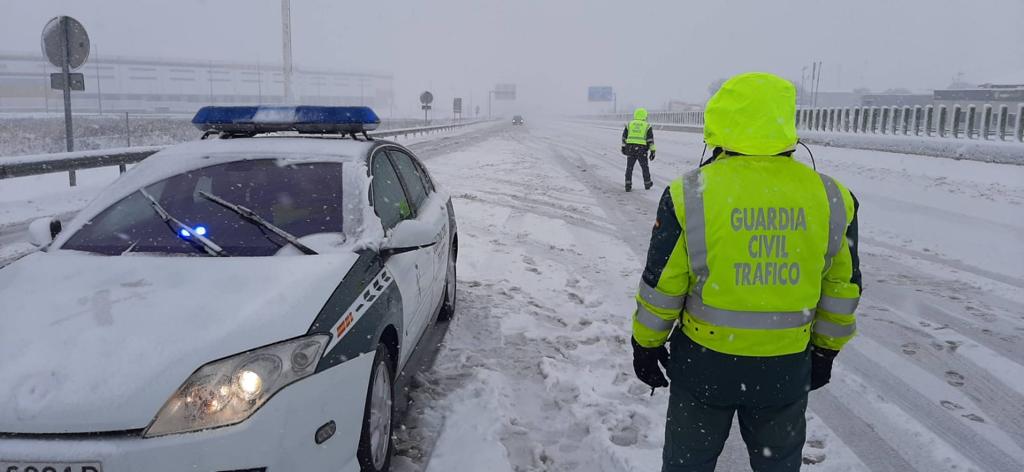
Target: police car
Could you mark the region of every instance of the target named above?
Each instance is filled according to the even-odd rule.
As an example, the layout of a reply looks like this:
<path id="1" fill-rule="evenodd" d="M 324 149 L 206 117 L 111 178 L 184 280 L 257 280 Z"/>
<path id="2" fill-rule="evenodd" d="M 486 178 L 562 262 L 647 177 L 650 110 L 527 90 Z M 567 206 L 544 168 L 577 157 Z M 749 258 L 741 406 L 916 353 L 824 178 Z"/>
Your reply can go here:
<path id="1" fill-rule="evenodd" d="M 117 180 L 65 225 L 50 217 L 30 224 L 32 241 L 44 248 L 0 270 L 0 472 L 230 471 L 381 471 L 389 469 L 397 391 L 406 371 L 438 344 L 424 340 L 445 328 L 454 311 L 458 240 L 451 202 L 409 149 L 392 142 L 371 139 L 365 134 L 380 123 L 371 109 L 360 107 L 206 107 L 192 121 L 210 138 L 158 151 Z"/>

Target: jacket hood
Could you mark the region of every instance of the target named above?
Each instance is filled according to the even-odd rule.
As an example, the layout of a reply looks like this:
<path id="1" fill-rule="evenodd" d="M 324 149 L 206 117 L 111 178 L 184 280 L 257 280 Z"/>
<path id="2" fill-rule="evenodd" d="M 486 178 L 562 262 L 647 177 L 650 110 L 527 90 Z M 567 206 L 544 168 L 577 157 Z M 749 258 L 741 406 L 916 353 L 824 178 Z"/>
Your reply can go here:
<path id="1" fill-rule="evenodd" d="M 796 89 L 791 82 L 772 74 L 755 72 L 737 75 L 726 81 L 708 103 L 705 110 L 704 138 L 709 147 L 721 147 L 725 150 L 748 155 L 774 155 L 794 149 L 798 138 L 795 125 L 796 101 Z"/>
<path id="2" fill-rule="evenodd" d="M 646 121 L 648 116 L 648 111 L 644 108 L 637 108 L 634 112 L 634 119 L 637 120 Z"/>

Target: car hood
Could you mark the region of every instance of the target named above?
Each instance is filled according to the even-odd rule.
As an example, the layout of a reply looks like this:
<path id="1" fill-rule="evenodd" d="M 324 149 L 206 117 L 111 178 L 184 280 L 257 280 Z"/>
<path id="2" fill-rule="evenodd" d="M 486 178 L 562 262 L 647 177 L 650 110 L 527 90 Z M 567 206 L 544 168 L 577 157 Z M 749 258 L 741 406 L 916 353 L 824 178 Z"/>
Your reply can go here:
<path id="1" fill-rule="evenodd" d="M 145 428 L 177 388 L 202 364 L 257 347 L 305 334 L 335 288 L 358 257 L 353 253 L 305 256 L 217 258 L 209 257 L 98 256 L 58 251 L 32 254 L 0 270 L 0 433 L 63 433 L 115 431 Z"/>

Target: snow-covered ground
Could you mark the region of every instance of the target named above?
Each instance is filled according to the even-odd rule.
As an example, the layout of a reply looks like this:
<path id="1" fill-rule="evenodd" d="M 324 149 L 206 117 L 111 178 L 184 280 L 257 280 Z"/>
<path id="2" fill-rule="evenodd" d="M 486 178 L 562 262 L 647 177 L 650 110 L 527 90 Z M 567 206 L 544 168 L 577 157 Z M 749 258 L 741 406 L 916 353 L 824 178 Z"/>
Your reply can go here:
<path id="1" fill-rule="evenodd" d="M 532 121 L 528 126 L 490 125 L 408 141 L 453 196 L 460 229 L 459 308 L 433 370 L 422 374 L 412 395 L 414 403 L 399 433 L 398 471 L 659 471 L 667 393 L 661 389 L 653 396 L 632 374 L 628 324 L 659 195 L 669 180 L 696 166 L 702 147 L 699 134 L 657 133 L 658 158 L 652 165 L 656 189 L 623 193 L 618 131 L 581 124 Z M 805 471 L 1024 471 L 1024 202 L 1024 167 L 813 146 L 819 169 L 841 179 L 861 200 L 862 265 L 866 288 L 859 315 L 860 334 L 839 357 L 832 385 L 811 394 Z M 28 248 L 19 225 L 36 216 L 75 211 L 118 174 L 114 168 L 79 173 L 80 188 L 68 190 L 65 174 L 0 181 L 0 261 Z M 750 470 L 737 433 L 733 435 L 719 464 L 720 471 Z M 638 168 L 634 187 L 641 187 Z"/>
<path id="2" fill-rule="evenodd" d="M 590 125 L 534 122 L 523 128 L 510 128 L 470 148 L 426 161 L 434 175 L 452 191 L 460 227 L 460 307 L 434 369 L 423 376 L 401 438 L 400 470 L 659 471 L 667 393 L 663 389 L 654 396 L 632 376 L 628 323 L 658 198 L 670 179 L 696 166 L 702 147 L 699 134 L 658 133 L 658 159 L 652 164 L 656 189 L 622 192 L 623 159 L 618 152 L 619 133 Z M 860 336 L 840 355 L 831 386 L 811 394 L 805 471 L 1024 471 L 1024 223 L 1024 168 L 865 151 L 816 147 L 818 166 L 850 186 L 861 201 L 862 261 L 866 290 L 859 316 Z M 750 470 L 736 429 L 717 469 L 724 471 Z"/>

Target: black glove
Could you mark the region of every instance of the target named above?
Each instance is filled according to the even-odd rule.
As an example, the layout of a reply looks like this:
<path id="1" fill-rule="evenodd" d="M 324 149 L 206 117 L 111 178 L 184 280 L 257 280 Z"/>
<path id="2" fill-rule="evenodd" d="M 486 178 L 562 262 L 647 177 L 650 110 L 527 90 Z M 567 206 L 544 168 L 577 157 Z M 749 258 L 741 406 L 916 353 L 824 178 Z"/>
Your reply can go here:
<path id="1" fill-rule="evenodd" d="M 627 152 L 627 147 L 626 145 L 622 145 L 620 149 L 620 152 L 624 155 L 628 155 Z"/>
<path id="2" fill-rule="evenodd" d="M 651 150 L 649 154 L 649 160 L 651 161 L 655 160 L 655 151 L 653 150 Z"/>
<path id="3" fill-rule="evenodd" d="M 811 353 L 811 377 L 810 390 L 812 391 L 822 387 L 829 383 L 834 359 L 840 352 L 815 346 L 812 346 Z"/>
<path id="4" fill-rule="evenodd" d="M 655 348 L 647 348 L 638 344 L 636 340 L 631 338 L 633 350 L 633 365 L 636 376 L 643 382 L 652 388 L 652 394 L 654 389 L 661 387 L 668 387 L 669 383 L 658 364 L 660 362 L 663 367 L 668 368 L 669 354 L 667 349 L 663 346 Z"/>

